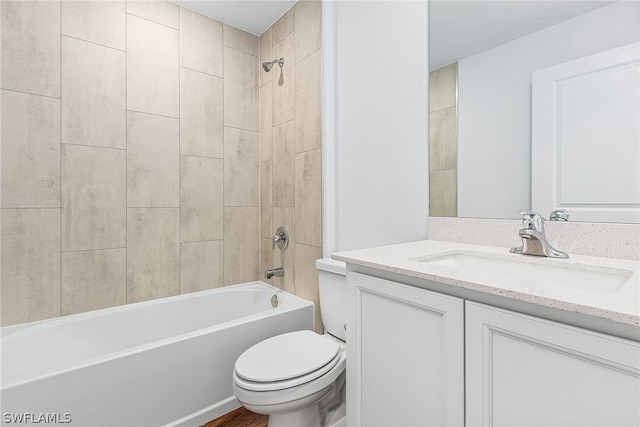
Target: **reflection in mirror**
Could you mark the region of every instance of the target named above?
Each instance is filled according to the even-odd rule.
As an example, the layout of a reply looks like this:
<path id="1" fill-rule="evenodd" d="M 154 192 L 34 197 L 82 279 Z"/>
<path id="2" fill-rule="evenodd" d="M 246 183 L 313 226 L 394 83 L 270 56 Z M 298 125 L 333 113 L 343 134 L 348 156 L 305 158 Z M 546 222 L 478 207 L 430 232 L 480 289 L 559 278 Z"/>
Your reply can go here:
<path id="1" fill-rule="evenodd" d="M 430 215 L 489 218 L 517 218 L 520 210 L 535 210 L 539 207 L 532 203 L 532 184 L 539 184 L 540 171 L 532 169 L 533 133 L 540 135 L 540 114 L 532 111 L 533 74 L 635 43 L 640 40 L 640 2 L 564 1 L 465 1 L 430 0 Z M 636 187 L 640 168 L 640 123 L 632 109 L 623 133 L 618 129 L 596 129 L 603 138 L 583 142 L 587 150 L 602 153 L 603 165 L 617 171 L 616 179 L 582 179 L 598 166 L 572 167 L 584 162 L 584 152 L 574 140 L 571 151 L 558 145 L 548 158 L 547 168 L 556 176 L 546 190 L 555 194 L 564 191 L 565 182 L 583 182 L 590 187 L 573 192 L 571 201 L 556 197 L 554 207 L 568 210 L 572 220 L 603 222 L 640 222 L 640 188 Z M 632 94 L 625 102 L 638 109 L 638 59 L 627 58 L 624 64 L 627 92 Z M 621 180 L 631 186 L 624 199 L 594 200 L 593 182 L 600 182 L 599 194 L 606 194 L 620 186 Z M 622 112 L 619 101 L 614 107 L 601 101 L 595 94 L 584 102 L 593 102 L 605 116 L 615 116 Z M 604 206 L 610 210 L 630 209 L 631 215 L 608 215 L 590 216 L 591 206 Z M 569 134 L 585 132 L 590 119 L 573 120 L 581 128 L 561 130 Z M 540 213 L 547 217 L 551 211 L 545 204 Z M 601 126 L 615 126 L 616 121 L 612 119 Z M 574 206 L 581 203 L 589 207 L 578 210 Z M 558 164 L 571 166 L 560 170 Z M 608 172 L 600 172 L 599 177 L 606 176 Z"/>

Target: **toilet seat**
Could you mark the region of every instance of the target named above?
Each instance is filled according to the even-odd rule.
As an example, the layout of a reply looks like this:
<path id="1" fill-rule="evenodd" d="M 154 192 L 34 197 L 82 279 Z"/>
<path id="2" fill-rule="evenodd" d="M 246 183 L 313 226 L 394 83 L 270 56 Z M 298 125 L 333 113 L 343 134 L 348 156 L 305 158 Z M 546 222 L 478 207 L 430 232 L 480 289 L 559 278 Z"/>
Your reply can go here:
<path id="1" fill-rule="evenodd" d="M 317 379 L 328 372 L 336 366 L 340 359 L 340 346 L 335 342 L 322 337 L 314 332 L 306 330 L 293 332 L 273 337 L 259 343 L 248 349 L 237 359 L 233 375 L 235 384 L 239 387 L 252 391 L 272 391 L 295 387 Z"/>

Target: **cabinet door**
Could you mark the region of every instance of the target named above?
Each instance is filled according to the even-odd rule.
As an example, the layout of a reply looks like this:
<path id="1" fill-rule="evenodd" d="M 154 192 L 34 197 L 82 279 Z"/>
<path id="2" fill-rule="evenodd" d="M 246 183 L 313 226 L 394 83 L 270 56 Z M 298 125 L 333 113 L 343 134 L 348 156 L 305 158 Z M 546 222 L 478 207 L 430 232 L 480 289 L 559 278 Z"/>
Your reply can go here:
<path id="1" fill-rule="evenodd" d="M 475 303 L 466 302 L 466 419 L 469 426 L 640 426 L 640 344 L 634 342 L 570 326 Z"/>
<path id="2" fill-rule="evenodd" d="M 347 426 L 460 426 L 464 423 L 463 300 L 393 282 L 356 273 L 348 273 L 349 299 L 347 378 Z"/>

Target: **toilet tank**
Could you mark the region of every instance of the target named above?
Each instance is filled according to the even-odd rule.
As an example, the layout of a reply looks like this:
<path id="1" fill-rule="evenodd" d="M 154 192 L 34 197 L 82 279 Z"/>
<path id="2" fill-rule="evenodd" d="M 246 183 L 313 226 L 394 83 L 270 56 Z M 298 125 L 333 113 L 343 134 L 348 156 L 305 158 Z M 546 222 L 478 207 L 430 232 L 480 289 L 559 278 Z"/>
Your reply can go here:
<path id="1" fill-rule="evenodd" d="M 316 260 L 316 267 L 319 272 L 319 292 L 321 316 L 325 331 L 346 342 L 346 302 L 347 296 L 346 273 L 346 263 L 327 258 L 324 258 Z"/>

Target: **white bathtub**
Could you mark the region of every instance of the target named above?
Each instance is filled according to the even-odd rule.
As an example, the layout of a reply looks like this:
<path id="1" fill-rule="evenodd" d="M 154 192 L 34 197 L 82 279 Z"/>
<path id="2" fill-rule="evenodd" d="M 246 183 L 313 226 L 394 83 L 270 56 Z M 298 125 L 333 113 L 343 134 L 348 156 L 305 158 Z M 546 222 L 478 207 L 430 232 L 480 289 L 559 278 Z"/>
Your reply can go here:
<path id="1" fill-rule="evenodd" d="M 73 426 L 133 426 L 200 425 L 240 406 L 232 395 L 232 371 L 236 359 L 245 349 L 266 338 L 289 331 L 313 328 L 313 304 L 261 282 L 244 284 L 73 315 L 33 323 L 2 328 L 1 352 L 2 360 L 0 399 L 3 424 L 15 424 L 16 419 L 42 421 L 43 417 Z M 273 309 L 271 301 L 276 294 L 279 304 Z"/>

